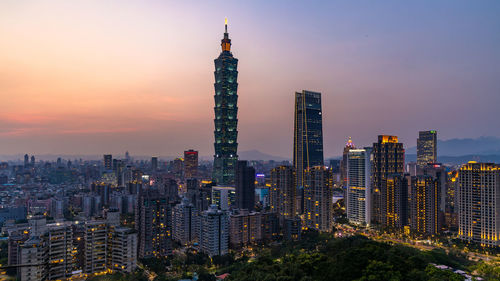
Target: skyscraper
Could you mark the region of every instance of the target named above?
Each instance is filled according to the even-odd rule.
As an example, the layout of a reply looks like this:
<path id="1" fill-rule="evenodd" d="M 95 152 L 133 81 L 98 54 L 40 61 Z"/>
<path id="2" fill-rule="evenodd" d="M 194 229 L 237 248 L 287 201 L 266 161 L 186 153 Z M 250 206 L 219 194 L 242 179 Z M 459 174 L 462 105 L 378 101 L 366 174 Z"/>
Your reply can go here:
<path id="1" fill-rule="evenodd" d="M 197 151 L 190 149 L 191 150 L 184 151 L 184 175 L 186 179 L 195 178 L 197 177 L 198 163 L 198 151 Z"/>
<path id="2" fill-rule="evenodd" d="M 437 163 L 437 133 L 434 129 L 430 131 L 419 131 L 419 137 L 417 140 L 417 165 L 421 167 L 425 166 L 429 163 Z"/>
<path id="3" fill-rule="evenodd" d="M 459 238 L 466 241 L 479 243 L 483 246 L 491 247 L 500 246 L 500 165 L 489 163 L 479 163 L 472 161 L 461 167 L 459 171 L 458 204 Z"/>
<path id="4" fill-rule="evenodd" d="M 381 194 L 382 200 L 381 209 L 382 213 L 381 218 L 382 218 L 381 222 L 382 226 L 397 230 L 401 230 L 404 226 L 408 225 L 408 213 L 409 209 L 408 194 L 408 179 L 402 174 L 395 173 L 387 176 L 383 181 L 385 182 L 382 186 Z"/>
<path id="5" fill-rule="evenodd" d="M 153 172 L 156 172 L 158 168 L 158 157 L 152 157 L 151 160 L 151 168 Z"/>
<path id="6" fill-rule="evenodd" d="M 311 167 L 324 165 L 323 152 L 322 121 L 321 94 L 304 90 L 301 92 L 296 92 L 295 96 L 294 143 L 293 162 L 296 172 L 296 183 L 299 189 L 299 200 L 300 212 L 302 212 L 303 204 L 303 188 L 305 184 L 304 177 L 304 171 Z"/>
<path id="7" fill-rule="evenodd" d="M 347 185 L 347 176 L 348 154 L 350 150 L 355 148 L 355 146 L 350 136 L 343 150 L 343 156 L 341 161 L 341 165 L 340 170 L 341 168 L 340 179 L 341 187 L 346 187 Z"/>
<path id="8" fill-rule="evenodd" d="M 250 211 L 254 210 L 255 202 L 255 170 L 253 167 L 249 166 L 247 161 L 238 161 L 236 168 L 236 207 L 240 209 L 246 209 Z"/>
<path id="9" fill-rule="evenodd" d="M 347 217 L 350 222 L 360 224 L 371 224 L 371 191 L 372 193 L 371 184 L 371 162 L 370 158 L 371 152 L 371 148 L 366 148 L 364 149 L 350 149 L 347 154 L 346 167 L 347 197 L 345 201 L 346 205 Z"/>
<path id="10" fill-rule="evenodd" d="M 319 231 L 331 231 L 332 219 L 332 209 L 333 201 L 332 203 L 333 189 L 333 179 L 331 171 L 323 166 L 316 166 L 306 170 L 305 175 L 304 198 L 304 207 L 305 223 L 306 227 L 318 230 Z"/>
<path id="11" fill-rule="evenodd" d="M 227 19 L 226 21 L 224 37 L 221 42 L 222 51 L 217 59 L 215 59 L 215 85 L 215 97 L 214 95 L 215 105 L 214 109 L 215 115 L 214 123 L 216 128 L 214 132 L 215 138 L 214 146 L 215 150 L 213 170 L 213 179 L 219 185 L 226 185 L 234 183 L 234 178 L 236 162 L 238 158 L 237 151 L 237 122 L 238 124 L 237 113 L 238 109 L 237 104 L 238 97 L 237 92 L 238 85 L 237 80 L 238 71 L 237 70 L 238 59 L 234 58 L 230 50 L 231 46 L 231 41 L 229 38 L 227 30 Z"/>
<path id="12" fill-rule="evenodd" d="M 189 200 L 189 199 L 184 197 L 181 203 L 175 206 L 173 212 L 173 239 L 179 242 L 183 245 L 187 245 L 197 239 L 199 225 L 198 224 L 198 212 L 196 208 Z"/>
<path id="13" fill-rule="evenodd" d="M 376 223 L 384 224 L 387 208 L 387 204 L 389 200 L 387 189 L 387 184 L 386 180 L 389 175 L 395 174 L 402 175 L 404 171 L 404 153 L 403 144 L 398 142 L 397 136 L 379 135 L 378 138 L 378 142 L 373 144 L 373 148 L 372 153 L 373 157 L 372 168 L 372 176 L 373 188 L 372 221 Z"/>
<path id="14" fill-rule="evenodd" d="M 412 233 L 423 235 L 436 235 L 441 229 L 440 208 L 439 210 L 440 202 L 440 185 L 438 180 L 429 175 L 420 175 L 411 178 L 411 189 L 410 212 L 410 226 Z"/>

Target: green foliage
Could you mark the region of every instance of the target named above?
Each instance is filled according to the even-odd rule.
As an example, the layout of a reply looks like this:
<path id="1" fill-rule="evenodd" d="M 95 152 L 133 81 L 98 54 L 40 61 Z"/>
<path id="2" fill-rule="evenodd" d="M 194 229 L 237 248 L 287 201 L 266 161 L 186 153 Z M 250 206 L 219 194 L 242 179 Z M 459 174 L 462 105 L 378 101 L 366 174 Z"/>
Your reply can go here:
<path id="1" fill-rule="evenodd" d="M 358 236 L 339 239 L 333 239 L 329 234 L 305 233 L 303 240 L 291 245 L 287 244 L 281 249 L 274 248 L 260 256 L 255 261 L 233 266 L 229 280 L 240 280 L 244 281 L 257 280 L 298 280 L 302 281 L 311 280 L 357 280 L 361 281 L 378 280 L 410 280 L 414 281 L 435 280 L 462 280 L 460 276 L 450 271 L 440 270 L 428 263 L 436 263 L 459 267 L 463 257 L 447 255 L 444 251 L 437 250 L 428 252 L 422 252 L 416 249 L 399 245 L 392 246 L 388 244 L 370 240 L 362 236 Z"/>
<path id="2" fill-rule="evenodd" d="M 500 266 L 497 264 L 488 264 L 484 262 L 480 262 L 476 264 L 469 267 L 469 268 L 472 272 L 476 273 L 482 277 L 486 280 L 500 280 Z"/>

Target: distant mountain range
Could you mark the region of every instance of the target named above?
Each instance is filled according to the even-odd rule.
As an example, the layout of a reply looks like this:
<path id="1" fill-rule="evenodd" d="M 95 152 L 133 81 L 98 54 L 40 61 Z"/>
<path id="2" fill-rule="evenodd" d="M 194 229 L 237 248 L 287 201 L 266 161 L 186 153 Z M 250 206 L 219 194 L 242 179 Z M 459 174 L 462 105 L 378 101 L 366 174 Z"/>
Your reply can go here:
<path id="1" fill-rule="evenodd" d="M 486 137 L 481 137 L 473 139 L 471 138 L 442 140 L 438 140 L 437 145 L 438 155 L 447 156 L 477 155 L 500 155 L 500 138 L 488 136 Z M 416 154 L 416 147 L 411 147 L 406 150 L 406 154 Z"/>

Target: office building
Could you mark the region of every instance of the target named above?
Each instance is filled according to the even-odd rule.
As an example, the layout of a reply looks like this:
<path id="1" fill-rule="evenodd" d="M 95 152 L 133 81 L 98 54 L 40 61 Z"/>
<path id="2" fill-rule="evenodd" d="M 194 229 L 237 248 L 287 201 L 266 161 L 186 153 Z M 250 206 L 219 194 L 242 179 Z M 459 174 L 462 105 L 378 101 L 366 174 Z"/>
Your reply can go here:
<path id="1" fill-rule="evenodd" d="M 441 199 L 440 194 L 440 185 L 437 179 L 429 175 L 419 175 L 411 178 L 411 188 L 410 211 L 410 225 L 411 233 L 422 236 L 429 236 L 438 234 L 441 230 L 441 213 L 439 208 Z"/>
<path id="2" fill-rule="evenodd" d="M 270 211 L 279 214 L 280 220 L 283 218 L 294 218 L 298 212 L 297 201 L 297 190 L 295 182 L 296 178 L 295 169 L 289 166 L 279 166 L 271 169 L 271 180 L 269 194 Z"/>
<path id="3" fill-rule="evenodd" d="M 430 131 L 420 131 L 419 136 L 417 140 L 417 165 L 423 167 L 430 163 L 437 163 L 437 133 L 434 129 Z"/>
<path id="4" fill-rule="evenodd" d="M 316 166 L 324 166 L 323 151 L 322 116 L 321 99 L 321 94 L 316 92 L 307 91 L 303 90 L 302 92 L 295 92 L 295 99 L 294 140 L 293 163 L 296 173 L 296 183 L 298 187 L 298 207 L 301 214 L 304 202 L 303 195 L 303 188 L 305 184 L 304 173 L 306 169 Z"/>
<path id="5" fill-rule="evenodd" d="M 474 242 L 487 247 L 500 246 L 500 165 L 489 163 L 479 163 L 472 161 L 461 167 L 459 171 L 458 202 L 458 214 L 459 238 L 468 242 Z"/>
<path id="6" fill-rule="evenodd" d="M 200 250 L 211 257 L 224 255 L 228 253 L 229 241 L 229 225 L 228 212 L 218 209 L 216 205 L 211 205 L 208 210 L 202 212 L 200 216 L 200 225 L 199 240 Z"/>
<path id="7" fill-rule="evenodd" d="M 403 148 L 403 144 L 398 142 L 397 136 L 379 135 L 378 138 L 378 142 L 373 144 L 372 155 L 373 159 L 372 164 L 372 181 L 373 185 L 372 202 L 372 222 L 379 224 L 385 224 L 386 220 L 385 215 L 386 217 L 387 203 L 393 199 L 388 196 L 386 180 L 389 175 L 396 174 L 402 175 L 404 171 L 404 158 L 405 152 Z"/>
<path id="8" fill-rule="evenodd" d="M 332 199 L 333 193 L 333 180 L 331 171 L 323 166 L 315 166 L 306 170 L 305 175 L 304 198 L 304 213 L 305 227 L 311 229 L 315 229 L 319 231 L 331 231 L 332 221 L 332 211 L 333 203 Z"/>
<path id="9" fill-rule="evenodd" d="M 246 209 L 250 211 L 254 210 L 255 204 L 255 170 L 253 167 L 249 166 L 247 161 L 238 161 L 236 168 L 236 208 L 241 209 Z"/>
<path id="10" fill-rule="evenodd" d="M 195 178 L 198 176 L 198 151 L 197 151 L 190 149 L 191 150 L 184 151 L 184 174 L 186 179 Z"/>
<path id="11" fill-rule="evenodd" d="M 237 125 L 238 121 L 237 116 L 238 110 L 237 103 L 238 97 L 237 93 L 238 83 L 237 84 L 238 73 L 237 69 L 238 63 L 238 59 L 234 58 L 231 52 L 231 42 L 227 30 L 227 23 L 226 21 L 224 37 L 221 42 L 222 51 L 217 59 L 215 59 L 215 85 L 214 83 L 215 92 L 214 99 L 215 103 L 214 110 L 215 116 L 214 121 L 215 127 L 214 134 L 215 138 L 214 147 L 215 151 L 213 169 L 213 180 L 219 185 L 230 185 L 234 184 L 235 171 L 236 161 L 238 160 L 237 149 L 238 145 L 237 140 Z"/>
<path id="12" fill-rule="evenodd" d="M 365 148 L 363 149 L 350 149 L 347 154 L 346 161 L 347 196 L 344 201 L 346 206 L 347 216 L 348 220 L 352 223 L 364 225 L 369 225 L 371 222 L 371 159 L 371 148 Z"/>
<path id="13" fill-rule="evenodd" d="M 152 157 L 151 160 L 151 169 L 154 173 L 155 172 L 158 170 L 158 157 Z"/>
<path id="14" fill-rule="evenodd" d="M 236 190 L 234 187 L 226 186 L 213 186 L 212 188 L 211 199 L 211 204 L 215 205 L 216 206 L 221 210 L 228 210 L 235 207 L 236 201 Z"/>

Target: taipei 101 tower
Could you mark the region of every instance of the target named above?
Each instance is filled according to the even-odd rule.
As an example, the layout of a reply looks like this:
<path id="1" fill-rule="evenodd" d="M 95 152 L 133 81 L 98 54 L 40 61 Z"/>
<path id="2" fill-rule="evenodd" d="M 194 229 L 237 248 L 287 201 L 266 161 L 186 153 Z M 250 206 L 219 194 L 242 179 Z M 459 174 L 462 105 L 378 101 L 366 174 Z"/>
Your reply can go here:
<path id="1" fill-rule="evenodd" d="M 233 185 L 235 178 L 235 167 L 238 159 L 237 150 L 237 122 L 238 124 L 237 113 L 238 109 L 237 104 L 238 97 L 237 92 L 238 85 L 237 80 L 238 73 L 237 69 L 238 59 L 234 58 L 231 52 L 231 41 L 227 29 L 227 20 L 226 18 L 224 38 L 221 41 L 222 50 L 218 58 L 214 60 L 215 64 L 215 81 L 214 85 L 215 89 L 215 108 L 214 106 L 215 118 L 214 120 L 215 128 L 214 134 L 215 138 L 214 147 L 215 151 L 213 169 L 213 180 L 219 185 Z"/>

